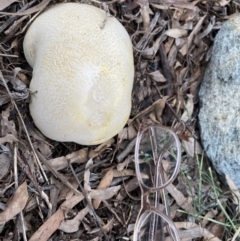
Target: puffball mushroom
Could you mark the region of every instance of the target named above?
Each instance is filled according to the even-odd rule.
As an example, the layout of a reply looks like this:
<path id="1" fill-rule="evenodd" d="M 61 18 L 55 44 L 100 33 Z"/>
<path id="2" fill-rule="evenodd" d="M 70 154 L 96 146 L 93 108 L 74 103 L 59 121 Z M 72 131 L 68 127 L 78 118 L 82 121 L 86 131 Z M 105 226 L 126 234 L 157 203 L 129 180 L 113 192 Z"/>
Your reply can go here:
<path id="1" fill-rule="evenodd" d="M 131 106 L 131 94 L 133 83 L 134 73 L 133 54 L 131 40 L 125 29 L 118 20 L 113 17 L 107 17 L 106 12 L 94 6 L 76 3 L 64 3 L 52 6 L 35 19 L 29 28 L 25 36 L 23 46 L 26 59 L 33 69 L 33 75 L 30 85 L 30 89 L 32 93 L 30 104 L 30 112 L 35 124 L 43 134 L 51 139 L 59 141 L 70 141 L 85 145 L 99 144 L 113 137 L 123 128 L 129 118 Z"/>

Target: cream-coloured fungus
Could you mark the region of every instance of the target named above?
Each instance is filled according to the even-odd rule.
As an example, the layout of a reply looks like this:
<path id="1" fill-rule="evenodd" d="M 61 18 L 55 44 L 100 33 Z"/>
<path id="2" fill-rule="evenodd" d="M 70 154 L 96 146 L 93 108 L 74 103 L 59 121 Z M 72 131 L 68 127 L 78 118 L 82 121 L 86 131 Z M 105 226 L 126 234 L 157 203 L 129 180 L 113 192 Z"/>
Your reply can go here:
<path id="1" fill-rule="evenodd" d="M 80 144 L 89 145 L 101 143 L 109 139 L 118 133 L 126 123 L 129 117 L 131 106 L 131 94 L 134 74 L 133 53 L 130 37 L 123 26 L 113 17 L 108 17 L 102 29 L 106 16 L 105 11 L 90 5 L 74 3 L 63 3 L 54 6 L 45 11 L 32 23 L 27 32 L 24 41 L 24 52 L 27 60 L 33 69 L 33 75 L 30 86 L 31 93 L 30 112 L 35 124 L 43 134 L 52 139 L 59 141 L 72 141 Z"/>

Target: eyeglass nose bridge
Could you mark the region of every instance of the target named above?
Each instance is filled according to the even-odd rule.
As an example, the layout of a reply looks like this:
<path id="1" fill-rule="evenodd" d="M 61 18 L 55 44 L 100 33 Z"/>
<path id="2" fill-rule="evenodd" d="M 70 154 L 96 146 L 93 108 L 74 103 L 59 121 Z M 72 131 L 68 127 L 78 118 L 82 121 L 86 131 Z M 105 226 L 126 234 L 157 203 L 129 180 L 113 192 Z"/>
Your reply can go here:
<path id="1" fill-rule="evenodd" d="M 150 203 L 150 199 L 149 196 L 154 193 L 157 195 L 161 196 L 163 200 L 166 196 L 164 189 L 160 188 L 158 188 L 159 194 L 156 192 L 146 187 L 145 191 L 141 190 L 142 191 L 141 200 L 141 208 L 139 212 L 135 228 L 136 230 L 136 227 L 140 227 L 142 222 L 142 216 L 147 212 L 154 214 L 152 215 L 156 215 L 161 218 L 162 218 L 167 225 L 166 227 L 169 231 L 168 230 L 169 235 L 173 238 L 174 241 L 180 241 L 179 233 L 171 219 L 169 219 L 169 208 L 168 204 L 164 201 L 162 200 L 164 204 L 159 203 L 158 198 L 155 199 L 155 201 L 154 205 Z M 138 231 L 134 230 L 134 235 L 135 239 L 132 240 L 134 241 L 138 241 L 138 239 L 136 239 Z M 149 240 L 152 241 L 152 239 Z"/>
<path id="2" fill-rule="evenodd" d="M 143 194 L 144 193 L 153 193 L 160 190 L 165 188 L 174 181 L 178 173 L 180 166 L 181 165 L 177 163 L 175 167 L 172 175 L 166 182 L 162 182 L 161 185 L 162 186 L 154 187 L 149 187 L 145 185 L 143 180 L 142 177 L 137 175 L 140 188 Z M 138 170 L 139 172 L 141 171 L 139 170 Z M 161 173 L 160 175 L 162 175 Z M 161 178 L 163 178 L 162 176 Z"/>
<path id="3" fill-rule="evenodd" d="M 167 205 L 157 202 L 156 201 L 153 205 L 150 201 L 150 200 L 149 196 L 155 192 L 151 192 L 147 191 L 148 192 L 143 192 L 141 198 L 141 202 L 142 210 L 149 210 L 149 211 L 153 210 L 153 207 L 159 209 L 161 212 L 166 213 L 167 213 L 167 209 L 170 208 L 165 206 Z M 164 195 L 165 195 L 164 191 L 161 195 L 161 199 L 163 194 Z"/>
<path id="4" fill-rule="evenodd" d="M 165 127 L 153 126 L 144 129 L 139 133 L 137 139 L 135 147 L 135 162 L 136 172 L 141 189 L 145 192 L 150 190 L 150 192 L 152 192 L 156 191 L 160 188 L 164 188 L 168 185 L 172 183 L 176 177 L 179 171 L 181 159 L 181 149 L 179 140 L 177 136 L 172 130 Z M 156 169 L 156 173 L 154 173 L 154 175 L 159 177 L 157 181 L 157 179 L 155 180 L 159 183 L 154 183 L 155 187 L 146 186 L 144 181 L 141 175 L 140 174 L 140 167 L 139 158 L 140 154 L 139 150 L 141 142 L 142 137 L 147 133 L 149 134 L 149 138 L 151 143 L 153 158 L 154 163 L 155 161 Z M 162 161 L 164 158 L 165 153 L 171 145 L 176 147 L 176 161 L 175 166 L 171 175 L 165 181 L 164 178 L 165 178 L 161 169 Z M 166 143 L 159 149 L 159 148 L 156 141 L 157 131 L 159 131 L 164 132 L 169 134 L 169 135 Z"/>

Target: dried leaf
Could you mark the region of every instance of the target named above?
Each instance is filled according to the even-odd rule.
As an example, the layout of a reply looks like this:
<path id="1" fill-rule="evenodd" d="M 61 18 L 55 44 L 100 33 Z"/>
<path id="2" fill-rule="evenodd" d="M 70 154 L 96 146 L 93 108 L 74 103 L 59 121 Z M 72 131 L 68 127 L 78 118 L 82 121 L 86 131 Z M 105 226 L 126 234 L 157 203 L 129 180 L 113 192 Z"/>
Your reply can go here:
<path id="1" fill-rule="evenodd" d="M 13 196 L 12 200 L 8 203 L 7 207 L 4 211 L 0 213 L 0 225 L 1 225 L 12 219 L 19 213 L 23 210 L 27 202 L 28 198 L 27 183 L 25 182 L 19 186 Z"/>
<path id="2" fill-rule="evenodd" d="M 192 118 L 193 108 L 194 108 L 193 97 L 190 93 L 188 96 L 187 104 L 186 102 L 185 107 L 185 108 L 184 112 L 181 117 L 181 121 L 182 119 L 185 123 L 186 122 Z"/>
<path id="3" fill-rule="evenodd" d="M 125 160 L 117 165 L 117 171 L 119 172 L 123 171 L 128 164 L 129 164 L 130 160 L 129 159 L 125 159 Z"/>
<path id="4" fill-rule="evenodd" d="M 193 30 L 187 39 L 188 40 L 186 44 L 180 49 L 180 53 L 184 56 L 188 53 L 187 52 L 191 45 L 193 40 L 194 36 L 198 34 L 202 25 L 202 24 L 205 19 L 207 15 L 204 15 L 199 21 L 196 26 L 195 26 Z"/>
<path id="5" fill-rule="evenodd" d="M 114 178 L 119 177 L 130 176 L 134 176 L 136 175 L 135 170 L 129 169 L 125 169 L 121 171 L 115 170 L 113 172 L 113 176 Z"/>
<path id="6" fill-rule="evenodd" d="M 108 220 L 107 224 L 103 226 L 103 229 L 107 232 L 108 232 L 112 229 L 115 222 L 115 218 L 110 218 L 112 219 Z"/>
<path id="7" fill-rule="evenodd" d="M 162 123 L 162 115 L 167 101 L 169 97 L 170 96 L 164 96 L 161 100 L 154 105 L 154 113 L 156 117 L 157 120 L 161 123 Z"/>
<path id="8" fill-rule="evenodd" d="M 128 139 L 128 138 L 127 134 L 128 136 L 127 129 L 128 128 L 124 128 L 119 132 L 118 137 L 118 139 L 122 140 L 127 139 Z"/>
<path id="9" fill-rule="evenodd" d="M 158 100 L 153 103 L 153 104 L 137 114 L 133 119 L 129 120 L 129 125 L 136 119 L 142 117 L 143 115 L 147 115 L 148 114 L 154 110 L 154 106 L 160 102 L 162 102 L 162 99 L 158 99 Z"/>
<path id="10" fill-rule="evenodd" d="M 90 208 L 87 206 L 79 212 L 78 213 L 73 219 L 64 221 L 65 220 L 63 220 L 58 228 L 58 229 L 63 231 L 67 233 L 71 233 L 76 232 L 79 230 L 79 226 L 81 222 L 88 212 L 89 212 Z"/>
<path id="11" fill-rule="evenodd" d="M 107 171 L 99 184 L 97 188 L 98 189 L 104 189 L 109 187 L 112 181 L 113 177 L 113 170 L 111 167 L 111 169 Z M 93 201 L 93 205 L 94 209 L 98 209 L 99 205 L 100 207 L 101 201 L 101 200 L 94 199 Z"/>
<path id="12" fill-rule="evenodd" d="M 120 193 L 117 195 L 116 200 L 120 201 L 124 199 L 125 198 L 127 194 L 126 192 L 130 192 L 134 190 L 139 187 L 138 179 L 135 176 L 134 178 L 127 182 L 127 184 L 125 184 L 124 189 L 122 189 Z M 116 204 L 115 202 L 115 206 L 118 205 L 118 201 Z"/>
<path id="13" fill-rule="evenodd" d="M 170 50 L 168 57 L 169 72 L 170 74 L 170 67 L 174 66 L 175 61 L 176 63 L 177 52 L 178 54 L 178 49 L 176 45 L 173 45 L 171 49 Z"/>
<path id="14" fill-rule="evenodd" d="M 218 241 L 222 241 L 220 239 L 216 237 L 206 229 L 198 226 L 197 224 L 189 222 L 176 222 L 174 223 L 178 230 L 182 240 L 190 240 L 198 238 L 204 238 L 204 240 Z M 184 229 L 183 228 L 188 230 L 181 230 L 179 229 Z"/>
<path id="15" fill-rule="evenodd" d="M 173 38 L 180 38 L 185 36 L 185 34 L 186 36 L 188 31 L 184 29 L 170 29 L 166 31 L 165 34 L 166 35 Z"/>
<path id="16" fill-rule="evenodd" d="M 201 39 L 208 35 L 212 30 L 215 24 L 215 16 L 213 16 L 212 15 L 211 20 L 208 25 L 206 29 L 201 33 L 198 35 L 198 38 Z"/>
<path id="17" fill-rule="evenodd" d="M 106 200 L 111 198 L 116 195 L 119 190 L 121 189 L 121 185 L 117 185 L 119 186 L 110 187 L 105 189 L 93 190 L 91 191 L 90 195 L 93 199 Z"/>
<path id="18" fill-rule="evenodd" d="M 199 155 L 203 154 L 203 150 L 199 142 L 192 137 L 188 137 L 188 140 L 182 140 L 182 145 L 188 154 L 189 156 L 194 157 L 196 153 L 197 154 L 201 154 Z"/>
<path id="19" fill-rule="evenodd" d="M 133 125 L 129 125 L 131 126 L 122 129 L 118 135 L 118 138 L 121 140 L 126 140 L 124 139 L 130 140 L 134 140 L 132 139 L 136 138 L 137 134 L 137 132 Z"/>
<path id="20" fill-rule="evenodd" d="M 233 199 L 233 203 L 237 205 L 239 214 L 240 212 L 240 192 L 236 185 L 235 184 L 232 180 L 229 175 L 226 174 L 225 177 L 229 187 L 232 193 Z"/>
<path id="21" fill-rule="evenodd" d="M 1 137 L 0 140 L 0 144 L 9 143 L 18 142 L 18 140 L 15 136 L 11 134 L 7 134 L 5 137 Z"/>
<path id="22" fill-rule="evenodd" d="M 195 223 L 191 222 L 184 221 L 186 222 L 174 222 L 174 223 L 176 227 L 176 228 L 180 230 L 181 229 L 190 229 L 196 227 L 197 227 L 199 226 Z"/>
<path id="23" fill-rule="evenodd" d="M 218 3 L 221 4 L 219 5 L 223 7 L 229 4 L 230 0 L 219 0 Z"/>
<path id="24" fill-rule="evenodd" d="M 86 169 L 84 173 L 84 190 L 88 193 L 90 190 L 91 192 L 91 187 L 89 183 L 90 183 L 90 169 L 89 171 L 88 167 L 93 165 L 93 161 L 91 158 L 87 163 L 85 169 Z"/>
<path id="25" fill-rule="evenodd" d="M 150 8 L 149 7 L 149 3 L 147 2 L 143 4 L 140 5 L 142 5 L 141 10 L 140 10 L 143 22 L 143 31 L 145 31 L 149 28 L 150 24 L 150 14 L 152 14 L 152 12 Z"/>
<path id="26" fill-rule="evenodd" d="M 173 184 L 171 184 L 167 186 L 166 189 L 172 196 L 176 201 L 178 205 L 186 211 L 190 212 L 191 213 L 195 214 L 197 213 L 193 206 L 192 205 L 192 198 L 188 197 L 187 199 Z"/>
<path id="27" fill-rule="evenodd" d="M 2 127 L 1 130 L 1 136 L 6 136 L 7 134 L 11 134 L 15 136 L 17 139 L 17 132 L 16 130 L 14 121 L 10 120 L 9 119 L 11 108 L 11 106 L 8 106 L 10 107 L 6 109 L 7 110 L 1 112 L 0 119 L 0 126 Z"/>
<path id="28" fill-rule="evenodd" d="M 7 103 L 10 102 L 10 98 L 8 92 L 5 90 L 6 89 L 0 86 L 0 94 L 1 92 L 0 99 L 0 106 L 2 106 L 2 105 Z"/>
<path id="29" fill-rule="evenodd" d="M 215 216 L 215 220 L 216 220 L 220 223 L 212 223 L 207 227 L 208 231 L 212 233 L 214 235 L 219 238 L 222 238 L 223 236 L 224 230 L 224 226 L 220 224 L 226 222 L 226 217 L 224 213 L 222 212 L 221 211 L 219 215 Z"/>
<path id="30" fill-rule="evenodd" d="M 66 200 L 54 214 L 39 228 L 31 238 L 30 241 L 36 241 L 34 240 L 43 241 L 48 240 L 51 235 L 57 230 L 61 223 L 64 219 L 64 210 L 72 209 L 72 208 L 85 198 L 84 197 L 81 193 L 80 195 L 75 195 L 70 198 L 70 199 Z M 119 186 L 121 185 L 109 188 L 100 190 L 92 190 L 90 193 L 90 197 L 95 199 L 99 199 L 103 200 L 111 198 L 120 190 L 121 186 Z"/>
<path id="31" fill-rule="evenodd" d="M 5 176 L 9 169 L 10 163 L 10 159 L 8 155 L 4 153 L 0 154 L 0 179 L 1 179 Z"/>
<path id="32" fill-rule="evenodd" d="M 197 0 L 190 3 L 188 3 L 184 1 L 180 1 L 164 0 L 162 5 L 158 4 L 155 4 L 151 3 L 151 5 L 159 9 L 169 9 L 170 5 L 173 5 L 174 7 L 181 8 L 189 9 L 197 12 L 199 11 L 199 8 L 195 6 L 199 1 L 200 1 L 202 0 Z"/>
<path id="33" fill-rule="evenodd" d="M 11 13 L 7 12 L 0 12 L 0 14 L 5 15 L 20 16 L 29 15 L 36 12 L 41 11 L 49 4 L 51 0 L 44 0 L 35 6 L 24 11 L 24 12 L 13 13 L 9 12 Z"/>
<path id="34" fill-rule="evenodd" d="M 44 156 L 46 157 L 51 156 L 52 152 L 51 148 L 50 148 L 49 144 L 44 141 L 37 141 L 34 143 L 34 147 L 39 150 L 39 153 L 40 151 L 43 155 Z"/>
<path id="35" fill-rule="evenodd" d="M 149 75 L 151 78 L 153 80 L 157 82 L 166 82 L 166 81 L 165 77 L 161 74 L 159 70 L 149 73 Z"/>
<path id="36" fill-rule="evenodd" d="M 17 0 L 1 0 L 0 3 L 0 10 L 2 10 L 9 6 L 13 3 L 19 1 Z"/>
<path id="37" fill-rule="evenodd" d="M 93 150 L 90 151 L 89 156 L 89 157 L 93 159 L 94 158 L 100 155 L 115 142 L 113 138 L 111 138 L 111 139 L 103 143 Z"/>
<path id="38" fill-rule="evenodd" d="M 49 160 L 48 161 L 49 165 L 50 165 L 56 170 L 61 170 L 67 167 L 68 166 L 68 162 L 80 164 L 81 163 L 85 163 L 88 159 L 88 148 L 84 148 L 72 153 L 65 156 L 60 157 Z M 44 166 L 44 169 L 47 170 L 48 170 L 47 167 Z"/>
<path id="39" fill-rule="evenodd" d="M 49 239 L 53 233 L 57 230 L 60 225 L 60 224 L 64 218 L 64 210 L 61 208 L 59 208 L 50 218 L 46 220 L 42 226 L 37 230 L 29 240 L 30 241 L 36 241 L 36 240 L 40 241 L 44 241 L 49 240 Z"/>
<path id="40" fill-rule="evenodd" d="M 201 226 L 204 227 L 208 224 L 209 220 L 210 219 L 211 219 L 215 218 L 218 212 L 217 209 L 212 209 L 205 214 L 203 219 L 201 223 Z"/>
<path id="41" fill-rule="evenodd" d="M 29 91 L 27 87 L 17 76 L 17 75 L 21 70 L 21 68 L 15 68 L 13 71 L 13 75 L 4 75 L 3 77 L 6 83 L 10 82 L 13 86 L 13 89 L 17 91 L 11 91 L 11 97 L 16 100 L 23 100 L 29 97 Z M 1 80 L 0 83 L 1 85 Z"/>

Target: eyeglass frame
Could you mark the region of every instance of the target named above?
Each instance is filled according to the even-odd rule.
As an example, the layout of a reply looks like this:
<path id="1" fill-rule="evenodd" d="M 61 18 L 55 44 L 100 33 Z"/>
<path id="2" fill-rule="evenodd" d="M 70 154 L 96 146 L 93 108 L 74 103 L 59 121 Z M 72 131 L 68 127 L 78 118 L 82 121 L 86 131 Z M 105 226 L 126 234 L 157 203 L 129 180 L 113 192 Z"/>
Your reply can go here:
<path id="1" fill-rule="evenodd" d="M 181 145 L 179 140 L 177 136 L 174 131 L 169 128 L 163 126 L 157 125 L 152 125 L 139 130 L 136 141 L 135 148 L 135 168 L 137 177 L 141 191 L 142 195 L 141 196 L 141 207 L 138 214 L 134 229 L 133 240 L 137 240 L 138 235 L 137 231 L 137 227 L 142 223 L 142 219 L 143 215 L 146 211 L 153 212 L 161 217 L 169 226 L 175 235 L 171 234 L 175 241 L 180 241 L 179 233 L 173 222 L 169 217 L 169 207 L 166 200 L 165 187 L 172 183 L 175 179 L 179 172 L 181 161 Z M 170 133 L 174 139 L 177 149 L 177 156 L 176 165 L 174 171 L 172 175 L 167 182 L 162 185 L 158 187 L 148 187 L 143 183 L 140 175 L 139 158 L 139 149 L 142 136 L 146 130 L 150 129 L 155 128 L 161 129 Z M 150 194 L 158 192 L 159 191 L 163 200 L 166 214 L 165 214 L 158 208 L 152 205 L 148 202 L 148 198 Z M 156 156 L 158 160 L 157 162 L 158 164 L 161 155 Z M 153 153 L 154 151 L 152 147 Z"/>

